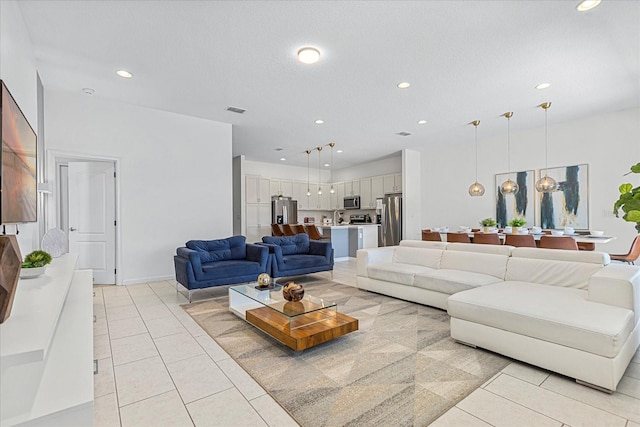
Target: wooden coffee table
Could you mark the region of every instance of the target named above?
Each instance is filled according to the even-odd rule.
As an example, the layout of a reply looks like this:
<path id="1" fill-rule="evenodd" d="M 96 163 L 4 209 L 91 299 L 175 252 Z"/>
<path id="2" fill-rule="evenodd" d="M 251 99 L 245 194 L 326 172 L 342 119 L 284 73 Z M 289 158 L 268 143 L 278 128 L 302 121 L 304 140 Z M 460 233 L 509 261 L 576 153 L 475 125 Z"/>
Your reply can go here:
<path id="1" fill-rule="evenodd" d="M 256 283 L 229 287 L 229 308 L 232 312 L 295 351 L 300 351 L 334 339 L 354 331 L 358 330 L 358 320 L 338 312 L 336 303 L 312 296 L 305 292 L 304 298 L 298 302 L 290 302 L 283 299 L 281 286 L 276 286 L 272 289 L 262 290 L 256 289 Z"/>

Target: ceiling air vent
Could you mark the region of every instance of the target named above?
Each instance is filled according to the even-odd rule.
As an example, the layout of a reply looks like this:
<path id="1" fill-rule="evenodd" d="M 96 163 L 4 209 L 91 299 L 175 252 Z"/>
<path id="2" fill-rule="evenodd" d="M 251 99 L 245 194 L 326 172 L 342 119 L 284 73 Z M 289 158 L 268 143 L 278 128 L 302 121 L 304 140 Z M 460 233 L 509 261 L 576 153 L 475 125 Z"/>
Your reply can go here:
<path id="1" fill-rule="evenodd" d="M 243 114 L 246 110 L 241 108 L 230 106 L 226 108 L 226 110 L 232 112 L 240 114 Z"/>
<path id="2" fill-rule="evenodd" d="M 396 135 L 402 136 L 404 137 L 412 135 L 411 133 L 404 131 L 396 133 Z"/>

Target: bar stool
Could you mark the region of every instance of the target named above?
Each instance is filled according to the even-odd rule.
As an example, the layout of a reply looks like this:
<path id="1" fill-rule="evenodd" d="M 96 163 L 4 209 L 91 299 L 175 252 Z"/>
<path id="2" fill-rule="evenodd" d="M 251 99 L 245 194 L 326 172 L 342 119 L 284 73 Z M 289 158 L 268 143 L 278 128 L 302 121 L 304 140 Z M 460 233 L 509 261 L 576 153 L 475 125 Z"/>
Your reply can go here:
<path id="1" fill-rule="evenodd" d="M 290 224 L 282 224 L 282 228 L 285 236 L 293 236 L 296 234 L 294 230 L 292 228 Z"/>
<path id="2" fill-rule="evenodd" d="M 271 224 L 271 227 L 273 236 L 279 237 L 284 236 L 284 234 L 279 224 Z"/>

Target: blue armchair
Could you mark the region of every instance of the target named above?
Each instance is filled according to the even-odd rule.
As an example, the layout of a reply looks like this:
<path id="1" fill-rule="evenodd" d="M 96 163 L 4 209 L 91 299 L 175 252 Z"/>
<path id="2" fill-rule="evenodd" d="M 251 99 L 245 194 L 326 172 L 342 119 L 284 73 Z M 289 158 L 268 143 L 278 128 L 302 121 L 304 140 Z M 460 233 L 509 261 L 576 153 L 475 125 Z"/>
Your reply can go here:
<path id="1" fill-rule="evenodd" d="M 310 241 L 307 234 L 298 234 L 293 236 L 277 237 L 266 236 L 262 238 L 263 245 L 268 247 L 271 257 L 271 268 L 270 273 L 273 278 L 313 273 L 325 271 L 332 271 L 334 264 L 333 249 L 330 242 L 316 241 Z"/>
<path id="2" fill-rule="evenodd" d="M 185 247 L 178 248 L 174 260 L 177 282 L 189 290 L 189 299 L 191 303 L 191 290 L 198 289 L 216 286 L 255 281 L 260 273 L 269 272 L 269 252 L 267 248 L 261 245 L 253 244 L 246 244 L 246 236 L 234 236 L 229 238 L 214 240 L 192 240 L 187 242 Z"/>

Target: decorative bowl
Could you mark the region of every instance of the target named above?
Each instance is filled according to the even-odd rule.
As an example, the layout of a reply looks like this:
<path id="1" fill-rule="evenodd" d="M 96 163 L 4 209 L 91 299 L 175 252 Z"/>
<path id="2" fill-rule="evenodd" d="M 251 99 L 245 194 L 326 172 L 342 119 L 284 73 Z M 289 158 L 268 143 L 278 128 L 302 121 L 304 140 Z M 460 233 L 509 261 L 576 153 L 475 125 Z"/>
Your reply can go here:
<path id="1" fill-rule="evenodd" d="M 562 236 L 564 233 L 564 231 L 562 230 L 551 230 L 551 235 L 554 236 Z"/>
<path id="2" fill-rule="evenodd" d="M 44 274 L 46 269 L 46 265 L 41 267 L 27 268 L 21 268 L 20 273 L 20 278 L 25 279 L 35 278 L 40 276 Z"/>
<path id="3" fill-rule="evenodd" d="M 590 230 L 590 235 L 599 237 L 604 235 L 604 232 L 602 231 L 592 230 L 591 232 Z"/>
<path id="4" fill-rule="evenodd" d="M 529 230 L 526 228 L 521 228 L 518 230 L 518 234 L 523 235 L 525 235 L 529 233 Z"/>
<path id="5" fill-rule="evenodd" d="M 283 286 L 283 296 L 287 301 L 291 301 L 295 302 L 299 301 L 303 298 L 304 294 L 304 289 L 302 285 L 297 284 L 294 282 L 289 282 Z"/>

